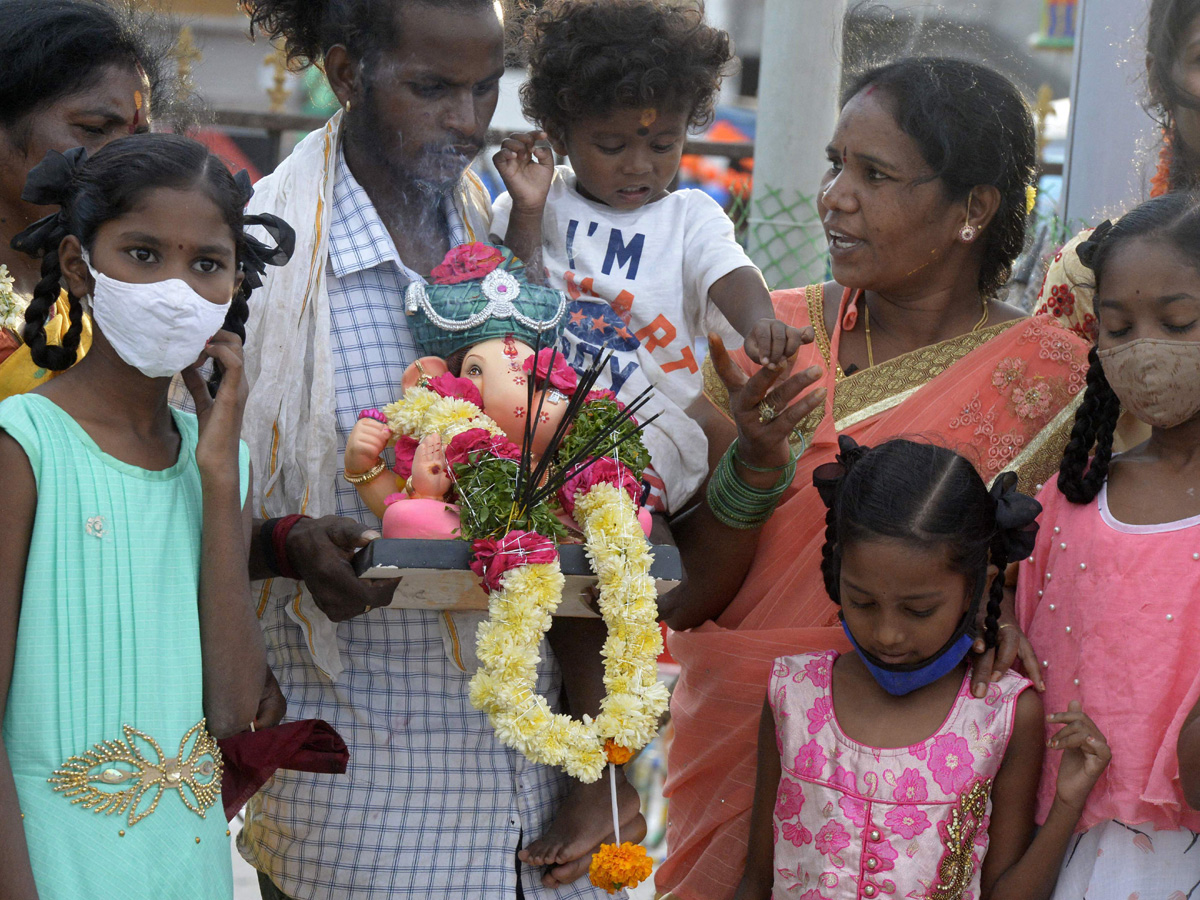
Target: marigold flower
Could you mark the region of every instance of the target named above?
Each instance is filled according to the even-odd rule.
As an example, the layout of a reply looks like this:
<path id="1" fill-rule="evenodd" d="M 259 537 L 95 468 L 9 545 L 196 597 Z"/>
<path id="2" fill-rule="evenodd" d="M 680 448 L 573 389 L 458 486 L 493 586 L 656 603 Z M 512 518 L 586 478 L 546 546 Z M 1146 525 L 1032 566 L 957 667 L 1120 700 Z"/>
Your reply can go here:
<path id="1" fill-rule="evenodd" d="M 607 761 L 615 765 L 623 765 L 629 761 L 633 756 L 633 751 L 625 747 L 618 744 L 609 738 L 605 743 L 604 747 Z"/>
<path id="2" fill-rule="evenodd" d="M 619 844 L 602 844 L 600 850 L 593 855 L 589 870 L 589 879 L 594 886 L 604 889 L 607 893 L 612 894 L 622 889 L 635 887 L 650 876 L 654 862 L 648 857 L 644 847 L 627 842 Z"/>

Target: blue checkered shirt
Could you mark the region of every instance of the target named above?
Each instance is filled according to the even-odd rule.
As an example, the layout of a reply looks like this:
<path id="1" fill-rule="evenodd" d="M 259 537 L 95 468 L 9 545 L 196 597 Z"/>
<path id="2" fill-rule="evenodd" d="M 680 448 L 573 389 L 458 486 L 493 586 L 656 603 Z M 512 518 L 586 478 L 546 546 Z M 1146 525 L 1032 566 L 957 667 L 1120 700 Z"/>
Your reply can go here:
<path id="1" fill-rule="evenodd" d="M 349 746 L 351 764 L 343 777 L 281 770 L 251 803 L 239 844 L 243 855 L 290 896 L 300 900 L 428 898 L 515 898 L 518 872 L 516 849 L 543 834 L 569 785 L 565 775 L 531 762 L 498 742 L 487 719 L 468 700 L 469 677 L 450 660 L 439 627 L 440 613 L 382 608 L 338 625 L 338 644 L 346 670 L 332 683 L 313 666 L 302 631 L 280 606 L 266 610 L 262 621 L 271 663 L 288 701 L 288 719 L 322 718 L 334 726 Z M 326 272 L 331 313 L 339 445 L 337 512 L 377 527 L 381 524 L 339 474 L 346 438 L 363 408 L 380 408 L 401 395 L 401 375 L 419 352 L 405 321 L 401 297 L 404 286 L 420 276 L 405 266 L 368 195 L 338 158 Z M 605 896 L 583 880 L 554 891 L 541 886 L 541 870 L 519 868 L 522 890 L 529 900 Z M 537 687 L 556 705 L 560 686 L 559 668 L 544 641 Z M 444 222 L 454 246 L 471 239 L 458 211 L 449 199 L 443 205 Z"/>

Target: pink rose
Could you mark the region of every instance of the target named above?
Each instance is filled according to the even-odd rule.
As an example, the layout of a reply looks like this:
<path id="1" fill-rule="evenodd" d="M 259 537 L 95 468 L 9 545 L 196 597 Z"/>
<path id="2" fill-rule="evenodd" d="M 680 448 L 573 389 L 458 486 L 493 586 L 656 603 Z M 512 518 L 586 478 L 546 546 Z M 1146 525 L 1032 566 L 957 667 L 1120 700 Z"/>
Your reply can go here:
<path id="1" fill-rule="evenodd" d="M 559 501 L 568 515 L 572 515 L 579 495 L 598 483 L 609 483 L 625 489 L 636 505 L 641 492 L 641 485 L 626 466 L 608 457 L 601 457 L 584 470 L 578 471 L 567 480 L 559 490 Z"/>
<path id="2" fill-rule="evenodd" d="M 446 448 L 447 463 L 452 466 L 470 462 L 480 453 L 503 459 L 520 459 L 521 449 L 502 436 L 493 435 L 485 429 L 475 427 L 453 437 Z"/>
<path id="3" fill-rule="evenodd" d="M 776 817 L 782 821 L 790 819 L 799 815 L 803 807 L 805 799 L 802 786 L 783 776 L 780 781 L 775 810 Z"/>
<path id="4" fill-rule="evenodd" d="M 619 401 L 616 395 L 610 389 L 595 389 L 588 392 L 585 396 L 585 401 L 589 402 L 597 400 L 608 400 L 616 402 L 619 408 L 623 410 L 626 405 Z"/>
<path id="5" fill-rule="evenodd" d="M 832 856 L 849 846 L 850 839 L 848 834 L 841 824 L 835 821 L 828 821 L 819 831 L 816 836 L 815 847 L 820 854 Z"/>
<path id="6" fill-rule="evenodd" d="M 575 371 L 567 364 L 565 356 L 554 348 L 544 348 L 537 353 L 535 382 L 540 386 L 547 385 L 568 396 L 573 395 L 578 386 L 578 377 Z M 534 372 L 535 366 L 534 357 L 531 353 L 522 364 L 522 369 L 526 374 Z"/>
<path id="7" fill-rule="evenodd" d="M 509 570 L 526 565 L 552 563 L 557 557 L 557 549 L 552 540 L 534 532 L 513 530 L 499 540 L 481 539 L 472 542 L 473 558 L 470 566 L 473 572 L 482 579 L 484 590 L 490 593 L 500 588 L 502 576 Z"/>
<path id="8" fill-rule="evenodd" d="M 935 740 L 929 754 L 928 766 L 936 782 L 947 794 L 959 794 L 974 777 L 973 767 L 974 757 L 965 738 L 951 734 L 939 737 Z"/>
<path id="9" fill-rule="evenodd" d="M 428 388 L 443 397 L 452 397 L 472 403 L 482 409 L 483 401 L 480 391 L 474 383 L 466 378 L 457 377 L 447 372 L 429 379 L 427 384 Z"/>
<path id="10" fill-rule="evenodd" d="M 431 270 L 431 281 L 436 284 L 454 284 L 470 280 L 481 279 L 500 265 L 504 258 L 501 250 L 489 244 L 477 242 L 459 245 L 448 252 L 442 263 Z"/>
<path id="11" fill-rule="evenodd" d="M 397 475 L 406 480 L 411 477 L 414 458 L 419 442 L 411 437 L 402 435 L 397 438 L 394 448 L 395 462 L 393 470 Z"/>
<path id="12" fill-rule="evenodd" d="M 915 806 L 906 805 L 893 808 L 886 815 L 884 820 L 889 829 L 898 834 L 909 841 L 929 828 L 931 824 L 925 812 Z"/>
<path id="13" fill-rule="evenodd" d="M 915 769 L 907 768 L 897 780 L 893 793 L 893 798 L 899 801 L 913 803 L 928 800 L 928 792 L 926 779 Z"/>

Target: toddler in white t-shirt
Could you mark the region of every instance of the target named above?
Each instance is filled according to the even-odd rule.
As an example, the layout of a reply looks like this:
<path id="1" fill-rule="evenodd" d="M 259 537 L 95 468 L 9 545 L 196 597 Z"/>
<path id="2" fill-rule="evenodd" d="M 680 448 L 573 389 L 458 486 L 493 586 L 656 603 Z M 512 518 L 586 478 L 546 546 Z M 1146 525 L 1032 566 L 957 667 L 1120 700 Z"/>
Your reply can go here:
<path id="1" fill-rule="evenodd" d="M 710 331 L 718 333 L 729 347 L 743 342 L 749 358 L 778 367 L 811 337 L 776 320 L 765 280 L 735 239 L 733 224 L 717 202 L 700 190 L 669 190 L 679 168 L 687 131 L 710 120 L 721 78 L 733 57 L 728 34 L 705 24 L 701 11 L 662 0 L 552 0 L 530 19 L 530 80 L 521 88 L 525 113 L 545 131 L 510 136 L 496 158 L 501 174 L 520 168 L 523 178 L 505 181 L 510 190 L 494 203 L 493 232 L 511 246 L 536 247 L 540 227 L 542 256 L 549 283 L 569 294 L 568 321 L 560 349 L 574 368 L 585 369 L 609 350 L 614 353 L 597 387 L 608 387 L 627 403 L 652 384 L 656 395 L 638 418 L 660 415 L 643 434 L 652 460 L 650 506 L 677 512 L 707 477 L 707 443 L 701 430 L 685 411 L 703 390 L 697 346 Z M 546 136 L 557 153 L 568 157 L 572 166 L 553 167 L 549 151 L 535 143 Z M 535 272 L 540 260 L 528 259 Z"/>

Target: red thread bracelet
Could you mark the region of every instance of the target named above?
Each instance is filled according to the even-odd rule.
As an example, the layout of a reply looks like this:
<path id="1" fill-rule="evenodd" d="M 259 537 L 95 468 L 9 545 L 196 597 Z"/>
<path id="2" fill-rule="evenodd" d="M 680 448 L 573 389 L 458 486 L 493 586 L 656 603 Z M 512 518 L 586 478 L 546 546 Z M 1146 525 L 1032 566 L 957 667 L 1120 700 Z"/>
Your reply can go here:
<path id="1" fill-rule="evenodd" d="M 292 514 L 280 519 L 273 528 L 271 537 L 275 560 L 280 577 L 298 580 L 302 578 L 291 564 L 286 553 L 286 540 L 291 530 L 298 521 L 312 517 L 301 514 Z"/>

